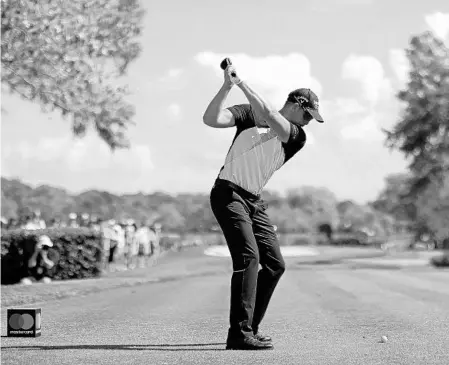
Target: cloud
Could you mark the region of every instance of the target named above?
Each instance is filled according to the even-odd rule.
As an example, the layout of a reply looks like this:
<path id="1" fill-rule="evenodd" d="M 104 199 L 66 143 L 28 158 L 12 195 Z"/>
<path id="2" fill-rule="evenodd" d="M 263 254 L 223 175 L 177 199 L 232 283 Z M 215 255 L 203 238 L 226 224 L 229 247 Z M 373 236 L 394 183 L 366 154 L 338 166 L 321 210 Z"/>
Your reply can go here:
<path id="1" fill-rule="evenodd" d="M 344 61 L 342 65 L 342 78 L 352 80 L 359 84 L 362 92 L 356 97 L 339 98 L 323 103 L 323 108 L 327 109 L 333 124 L 338 126 L 338 131 L 343 140 L 358 140 L 369 143 L 377 143 L 386 139 L 380 127 L 390 127 L 392 120 L 383 110 L 391 110 L 392 106 L 396 105 L 395 92 L 392 81 L 385 74 L 384 69 L 380 61 L 372 56 L 350 54 Z M 390 54 L 390 62 L 399 84 L 405 82 L 407 75 L 407 61 L 403 52 L 392 50 Z"/>
<path id="2" fill-rule="evenodd" d="M 343 120 L 348 118 L 352 118 L 357 115 L 367 112 L 367 108 L 356 98 L 342 97 L 338 97 L 331 100 L 324 100 L 320 106 L 322 113 L 332 120 L 338 119 Z"/>
<path id="3" fill-rule="evenodd" d="M 359 100 L 355 98 L 340 98 L 323 101 L 322 105 L 323 113 L 326 113 L 329 122 L 326 126 L 326 129 L 330 129 L 332 134 L 338 133 L 344 140 L 362 140 L 365 142 L 377 142 L 383 138 L 380 128 L 381 115 L 376 112 L 377 107 L 370 108 L 365 105 Z"/>
<path id="4" fill-rule="evenodd" d="M 436 13 L 430 14 L 425 16 L 425 20 L 427 24 L 434 34 L 442 40 L 447 42 L 449 39 L 449 13 L 434 12 Z"/>
<path id="5" fill-rule="evenodd" d="M 392 49 L 389 53 L 389 57 L 390 65 L 394 72 L 399 84 L 398 87 L 401 88 L 405 86 L 408 81 L 409 75 L 410 65 L 406 55 L 405 51 L 401 49 Z"/>
<path id="6" fill-rule="evenodd" d="M 268 101 L 276 108 L 280 108 L 285 101 L 289 92 L 300 87 L 310 87 L 320 98 L 322 91 L 322 87 L 320 83 L 316 78 L 312 76 L 310 62 L 305 55 L 297 53 L 293 53 L 285 55 L 270 55 L 262 57 L 251 56 L 243 53 L 233 54 L 221 54 L 210 52 L 201 52 L 195 56 L 195 60 L 201 65 L 213 70 L 216 77 L 223 78 L 223 72 L 219 66 L 222 60 L 226 57 L 230 57 L 238 72 L 241 77 L 246 80 Z"/>
<path id="7" fill-rule="evenodd" d="M 126 172 L 131 174 L 137 178 L 146 174 L 150 171 L 154 169 L 150 150 L 148 146 L 137 144 L 126 150 L 118 150 L 112 153 L 105 143 L 101 141 L 96 135 L 91 134 L 81 139 L 69 137 L 63 137 L 59 138 L 47 137 L 40 139 L 35 145 L 24 141 L 14 146 L 8 145 L 2 147 L 2 162 L 6 164 L 9 170 L 14 170 L 15 163 L 23 167 L 29 165 L 39 166 L 44 166 L 52 164 L 56 166 L 62 165 L 69 170 L 76 173 L 87 173 L 94 171 L 102 170 L 112 172 Z"/>
<path id="8" fill-rule="evenodd" d="M 381 141 L 385 138 L 377 124 L 377 119 L 375 114 L 370 114 L 359 120 L 356 124 L 353 124 L 343 127 L 341 131 L 341 135 L 344 139 L 351 140 L 362 140 L 365 142 L 376 142 Z"/>
<path id="9" fill-rule="evenodd" d="M 188 80 L 185 76 L 185 70 L 181 68 L 171 68 L 166 71 L 159 79 L 161 90 L 176 91 L 182 90 L 182 89 L 186 88 L 187 84 L 188 84 Z"/>
<path id="10" fill-rule="evenodd" d="M 348 79 L 358 81 L 361 85 L 363 98 L 373 106 L 377 104 L 381 100 L 390 98 L 393 93 L 393 91 L 390 80 L 385 77 L 384 70 L 381 62 L 374 57 L 370 56 L 365 56 L 350 54 L 343 63 L 342 70 L 342 75 L 343 79 Z"/>
<path id="11" fill-rule="evenodd" d="M 177 81 L 184 72 L 184 70 L 180 68 L 172 68 L 168 70 L 164 76 L 160 78 L 160 81 L 165 82 L 172 82 Z"/>
<path id="12" fill-rule="evenodd" d="M 170 117 L 177 119 L 181 116 L 181 109 L 180 105 L 176 103 L 173 103 L 169 105 L 168 109 L 168 113 Z"/>

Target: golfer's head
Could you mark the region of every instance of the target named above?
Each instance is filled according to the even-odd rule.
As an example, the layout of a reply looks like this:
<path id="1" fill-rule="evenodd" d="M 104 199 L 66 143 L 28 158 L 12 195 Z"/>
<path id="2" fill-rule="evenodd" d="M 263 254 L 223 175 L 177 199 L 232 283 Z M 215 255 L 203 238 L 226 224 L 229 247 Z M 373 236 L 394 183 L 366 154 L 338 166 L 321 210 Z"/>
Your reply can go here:
<path id="1" fill-rule="evenodd" d="M 319 112 L 319 102 L 318 98 L 314 92 L 307 88 L 300 88 L 302 89 L 297 89 L 289 93 L 286 103 L 284 107 L 287 115 L 287 119 L 292 123 L 302 126 L 306 125 L 313 119 L 317 120 L 318 122 L 323 123 L 324 121 L 322 117 Z"/>

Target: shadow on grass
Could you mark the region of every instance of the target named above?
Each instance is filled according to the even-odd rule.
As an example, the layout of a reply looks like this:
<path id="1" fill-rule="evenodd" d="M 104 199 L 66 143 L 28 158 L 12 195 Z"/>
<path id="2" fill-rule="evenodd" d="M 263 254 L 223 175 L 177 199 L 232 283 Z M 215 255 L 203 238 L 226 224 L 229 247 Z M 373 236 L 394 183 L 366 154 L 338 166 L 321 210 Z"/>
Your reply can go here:
<path id="1" fill-rule="evenodd" d="M 9 350 L 20 350 L 31 351 L 42 350 L 46 351 L 51 350 L 122 350 L 145 351 L 225 351 L 225 343 L 192 343 L 190 344 L 143 344 L 109 345 L 49 345 L 17 346 L 2 346 L 2 351 Z M 212 346 L 222 346 L 219 348 L 215 348 Z M 213 348 L 207 348 L 211 346 Z"/>

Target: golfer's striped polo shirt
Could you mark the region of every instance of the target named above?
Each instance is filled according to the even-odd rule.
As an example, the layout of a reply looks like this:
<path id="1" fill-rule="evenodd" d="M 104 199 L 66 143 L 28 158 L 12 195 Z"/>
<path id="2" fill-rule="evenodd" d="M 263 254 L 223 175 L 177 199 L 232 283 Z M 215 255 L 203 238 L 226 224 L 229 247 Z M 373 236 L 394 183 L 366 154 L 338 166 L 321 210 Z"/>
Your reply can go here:
<path id="1" fill-rule="evenodd" d="M 273 174 L 304 146 L 306 141 L 306 135 L 302 128 L 292 124 L 290 139 L 284 144 L 277 136 L 274 131 L 269 128 L 257 126 L 254 114 L 249 104 L 241 104 L 228 108 L 234 116 L 237 131 L 227 155 L 225 162 L 219 174 L 219 179 L 228 180 L 255 195 L 259 195 Z"/>

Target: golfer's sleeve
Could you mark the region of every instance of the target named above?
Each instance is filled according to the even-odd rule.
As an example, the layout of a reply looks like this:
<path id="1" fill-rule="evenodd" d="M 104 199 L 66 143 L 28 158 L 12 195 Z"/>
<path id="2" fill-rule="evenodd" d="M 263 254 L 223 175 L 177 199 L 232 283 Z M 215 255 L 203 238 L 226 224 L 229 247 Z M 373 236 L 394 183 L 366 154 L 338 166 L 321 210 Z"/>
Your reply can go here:
<path id="1" fill-rule="evenodd" d="M 255 126 L 255 123 L 253 114 L 251 108 L 249 104 L 238 104 L 240 105 L 235 105 L 231 107 L 227 108 L 233 115 L 234 117 L 236 127 L 245 129 L 246 128 L 250 128 Z"/>
<path id="2" fill-rule="evenodd" d="M 290 136 L 288 141 L 282 144 L 284 150 L 285 156 L 284 163 L 288 161 L 292 157 L 300 150 L 303 148 L 306 142 L 306 135 L 303 129 L 293 124 L 291 124 Z"/>

